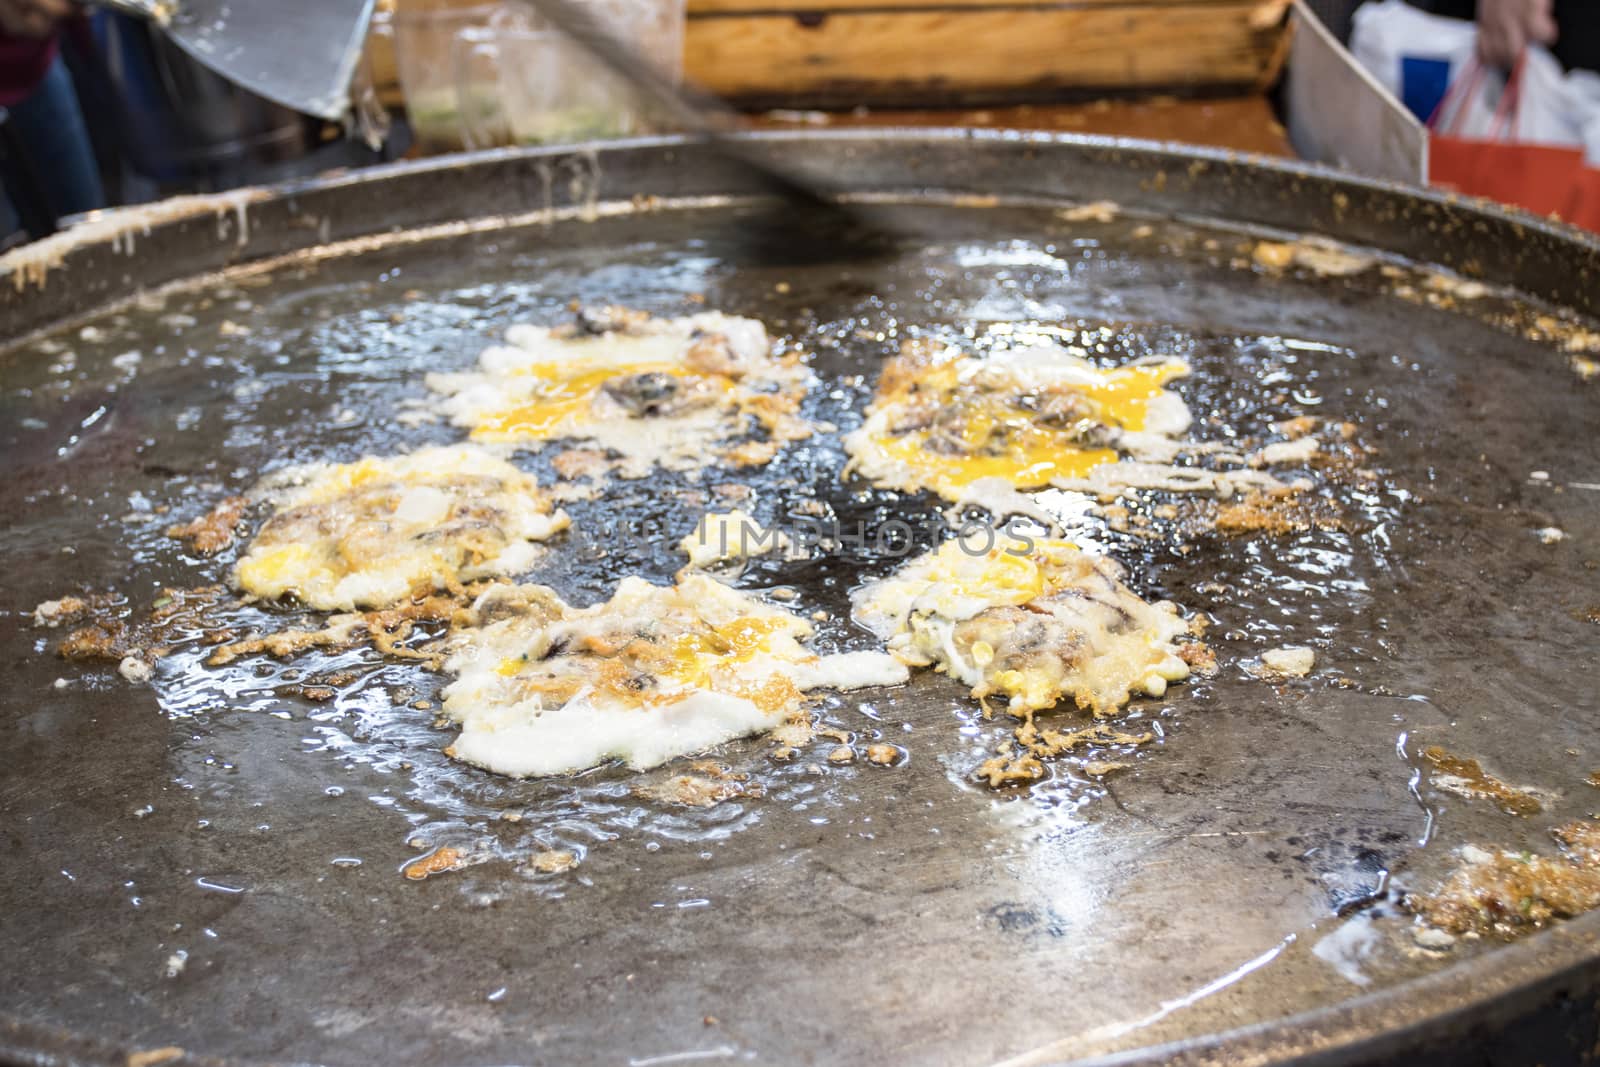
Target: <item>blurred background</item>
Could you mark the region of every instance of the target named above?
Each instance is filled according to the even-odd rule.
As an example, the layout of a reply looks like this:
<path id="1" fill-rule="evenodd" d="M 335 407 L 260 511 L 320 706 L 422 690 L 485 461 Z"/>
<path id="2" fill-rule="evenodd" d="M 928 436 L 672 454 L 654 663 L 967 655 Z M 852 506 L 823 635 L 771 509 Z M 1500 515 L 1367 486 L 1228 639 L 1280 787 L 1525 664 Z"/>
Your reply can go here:
<path id="1" fill-rule="evenodd" d="M 1397 0 L 1367 4 L 1361 17 L 1353 0 L 919 0 L 589 0 L 589 9 L 660 70 L 723 97 L 754 127 L 969 125 L 1150 138 L 1274 156 L 1298 155 L 1385 177 L 1422 181 L 1427 176 L 1424 126 L 1463 60 L 1382 54 L 1361 68 L 1344 47 L 1372 9 L 1408 8 Z M 240 89 L 197 62 L 148 21 L 63 0 L 0 0 L 0 249 L 43 235 L 95 208 L 299 177 L 444 152 L 630 136 L 664 129 L 614 79 L 516 0 L 376 0 L 352 87 L 353 111 L 343 123 L 311 118 Z M 1514 7 L 1527 22 L 1562 13 L 1562 0 L 1432 0 L 1467 26 L 1466 55 L 1478 50 L 1472 21 Z M 1426 54 L 1432 34 L 1395 18 L 1385 21 L 1379 44 L 1409 33 Z M 285 25 L 283 47 L 295 47 L 294 27 Z"/>

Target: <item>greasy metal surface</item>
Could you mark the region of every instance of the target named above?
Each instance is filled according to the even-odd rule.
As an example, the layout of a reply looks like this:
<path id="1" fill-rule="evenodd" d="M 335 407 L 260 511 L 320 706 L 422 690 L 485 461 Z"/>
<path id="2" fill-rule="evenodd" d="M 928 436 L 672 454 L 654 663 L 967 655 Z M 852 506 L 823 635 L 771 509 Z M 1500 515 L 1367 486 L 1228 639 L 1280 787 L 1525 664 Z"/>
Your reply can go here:
<path id="1" fill-rule="evenodd" d="M 1402 300 L 1376 271 L 1346 280 L 1270 277 L 1237 262 L 1237 231 L 1141 218 L 1070 224 L 1042 207 L 901 208 L 916 237 L 883 261 L 846 267 L 743 264 L 742 213 L 688 210 L 474 232 L 319 259 L 129 308 L 0 356 L 0 446 L 13 461 L 0 497 L 7 579 L 0 642 L 7 683 L 0 716 L 0 932 L 13 965 L 0 983 L 0 1049 L 116 1063 L 128 1049 L 179 1046 L 197 1058 L 362 1062 L 984 1061 L 1065 1059 L 1179 1043 L 1194 1062 L 1389 1051 L 1593 989 L 1594 923 L 1583 919 L 1516 945 L 1466 944 L 1442 956 L 1416 951 L 1394 894 L 1434 884 L 1463 842 L 1543 850 L 1545 828 L 1593 806 L 1583 775 L 1600 764 L 1589 606 L 1599 604 L 1596 413 L 1563 354 L 1493 323 L 1519 307 L 1497 295 L 1453 311 Z M 828 723 L 907 748 L 902 767 L 830 766 L 823 740 L 792 764 L 769 763 L 762 742 L 734 743 L 720 757 L 766 786 L 765 797 L 686 811 L 634 796 L 636 777 L 610 768 L 560 782 L 510 783 L 450 764 L 426 709 L 439 680 L 356 652 L 339 658 L 362 673 L 334 702 L 308 703 L 287 688 L 311 664 L 249 661 L 207 672 L 189 647 L 165 661 L 152 688 L 54 659 L 26 611 L 72 589 L 118 589 L 142 612 L 160 585 L 215 581 L 228 562 L 187 559 L 149 509 L 186 517 L 276 465 L 456 439 L 449 427 L 398 424 L 396 403 L 423 396 L 422 371 L 463 367 L 512 320 L 552 320 L 572 298 L 682 312 L 691 293 L 814 352 L 813 416 L 853 426 L 881 361 L 912 328 L 991 343 L 1008 328 L 1109 328 L 1105 358 L 1176 351 L 1197 368 L 1182 390 L 1207 433 L 1246 432 L 1301 409 L 1359 424 L 1383 488 L 1348 498 L 1356 529 L 1277 541 L 1189 538 L 1190 550 L 1098 534 L 1133 570 L 1135 588 L 1214 613 L 1222 672 L 1136 709 L 1166 735 L 1103 781 L 1066 762 L 1035 790 L 996 794 L 971 784 L 970 770 L 1003 732 L 942 678 L 824 703 Z M 123 289 L 116 275 L 168 278 L 377 226 L 384 211 L 410 225 L 542 203 L 505 174 L 552 175 L 548 159 L 500 155 L 252 205 L 249 241 L 220 240 L 210 214 L 138 235 L 130 252 L 89 249 L 0 307 L 19 333 Z M 1192 212 L 1239 205 L 1245 188 L 1277 190 L 1304 215 L 1414 251 L 1446 239 L 1366 215 L 1399 193 L 1131 148 L 996 140 L 966 146 L 949 184 L 1078 198 L 1106 195 L 1121 159 L 1120 201 L 1161 213 L 1181 183 Z M 693 485 L 658 478 L 572 508 L 577 530 L 534 575 L 587 602 L 626 572 L 664 578 L 697 511 Z M 1558 299 L 1578 291 L 1595 252 L 1548 231 L 1517 245 L 1507 222 L 1407 200 L 1408 218 L 1454 218 L 1455 251 Z M 752 482 L 763 519 L 818 497 L 846 523 L 930 515 L 933 506 L 841 483 L 835 439 L 797 446 Z M 839 618 L 849 586 L 891 564 L 849 544 L 830 559 L 754 567 L 744 585 L 792 584 L 831 646 L 864 640 Z M 1423 743 L 1483 758 L 1501 777 L 1552 791 L 1547 813 L 1525 822 L 1431 788 L 1414 761 Z M 602 175 L 601 198 L 710 181 L 693 158 L 644 145 L 555 165 L 554 175 Z M 822 136 L 808 143 L 850 182 L 882 188 L 894 180 L 881 142 Z M 1296 640 L 1317 646 L 1320 672 L 1307 682 L 1271 687 L 1244 674 L 1244 658 Z M 487 862 L 418 883 L 400 877 L 417 843 L 480 849 Z M 581 853 L 573 872 L 533 875 L 519 864 L 540 846 Z M 958 144 L 934 134 L 895 145 L 910 167 Z M 1283 222 L 1261 195 L 1245 217 Z M 1553 524 L 1569 538 L 1547 546 L 1533 532 Z"/>
<path id="2" fill-rule="evenodd" d="M 777 157 L 860 191 L 901 191 L 926 188 L 962 194 L 1111 199 L 1163 214 L 1227 218 L 1241 223 L 1328 234 L 1507 284 L 1590 314 L 1600 314 L 1599 262 L 1589 238 L 1568 227 L 1448 196 L 1256 157 L 1198 149 L 1169 150 L 1146 142 L 996 130 L 772 132 L 758 136 Z M 516 215 L 573 205 L 591 194 L 622 200 L 639 193 L 663 197 L 718 195 L 760 190 L 755 181 L 742 182 L 718 157 L 670 140 L 627 142 L 605 151 L 603 168 L 585 151 L 496 151 L 473 155 L 468 173 L 458 158 L 445 157 L 399 168 L 373 168 L 351 177 L 305 184 L 233 218 L 207 209 L 171 225 L 130 224 L 126 240 L 85 244 L 70 253 L 73 283 L 42 288 L 0 284 L 0 312 L 14 334 L 81 313 L 130 290 L 325 242 L 502 214 Z"/>

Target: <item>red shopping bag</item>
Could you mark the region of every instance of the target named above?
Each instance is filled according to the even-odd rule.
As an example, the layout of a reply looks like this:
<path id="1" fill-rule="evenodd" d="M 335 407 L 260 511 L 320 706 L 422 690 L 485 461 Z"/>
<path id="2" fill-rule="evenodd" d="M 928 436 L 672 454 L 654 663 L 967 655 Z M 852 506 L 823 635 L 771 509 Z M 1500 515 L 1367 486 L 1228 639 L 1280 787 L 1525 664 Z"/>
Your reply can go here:
<path id="1" fill-rule="evenodd" d="M 1486 137 L 1469 137 L 1460 135 L 1465 102 L 1480 90 L 1484 74 L 1483 66 L 1474 58 L 1452 84 L 1429 120 L 1429 175 L 1433 185 L 1514 205 L 1539 215 L 1555 215 L 1568 222 L 1600 233 L 1600 171 L 1587 165 L 1581 148 L 1540 144 L 1516 143 L 1515 117 L 1524 63 L 1519 60 L 1502 94 Z"/>

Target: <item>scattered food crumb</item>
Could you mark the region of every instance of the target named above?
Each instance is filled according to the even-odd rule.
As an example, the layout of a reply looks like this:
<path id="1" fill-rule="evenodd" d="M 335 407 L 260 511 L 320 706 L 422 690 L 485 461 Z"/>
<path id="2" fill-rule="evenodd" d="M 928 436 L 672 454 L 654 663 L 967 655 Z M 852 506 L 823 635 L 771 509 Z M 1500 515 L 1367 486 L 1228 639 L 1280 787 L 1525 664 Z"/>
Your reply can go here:
<path id="1" fill-rule="evenodd" d="M 1310 673 L 1315 664 L 1315 653 L 1311 648 L 1303 646 L 1285 646 L 1264 652 L 1260 657 L 1262 667 L 1273 674 L 1283 677 L 1303 677 Z"/>
<path id="2" fill-rule="evenodd" d="M 1567 536 L 1564 531 L 1556 527 L 1543 527 L 1535 532 L 1542 543 L 1548 545 L 1552 545 L 1563 541 Z"/>
<path id="3" fill-rule="evenodd" d="M 535 855 L 528 865 L 539 873 L 551 874 L 564 872 L 576 866 L 578 861 L 574 853 L 564 850 L 545 850 Z"/>
<path id="4" fill-rule="evenodd" d="M 1258 468 L 1288 464 L 1306 464 L 1311 462 L 1321 449 L 1320 443 L 1316 438 L 1308 436 L 1298 436 L 1285 441 L 1273 442 L 1262 447 L 1247 457 L 1248 464 L 1253 468 Z"/>
<path id="5" fill-rule="evenodd" d="M 1425 926 L 1414 928 L 1412 934 L 1414 942 L 1422 948 L 1434 951 L 1441 951 L 1453 947 L 1457 939 L 1453 934 L 1441 929 Z"/>
<path id="6" fill-rule="evenodd" d="M 1282 434 L 1291 440 L 1297 440 L 1312 432 L 1318 424 L 1318 417 L 1309 415 L 1303 415 L 1271 424 L 1271 428 L 1276 432 Z"/>
<path id="7" fill-rule="evenodd" d="M 1210 512 L 1211 527 L 1217 532 L 1226 536 L 1243 536 L 1257 534 L 1280 536 L 1316 529 L 1335 530 L 1344 527 L 1344 520 L 1337 506 L 1328 500 L 1291 490 L 1265 492 L 1252 490 L 1235 500 L 1215 506 Z"/>
<path id="8" fill-rule="evenodd" d="M 606 473 L 613 464 L 604 450 L 589 448 L 572 448 L 558 454 L 552 459 L 552 466 L 563 479 L 572 480 L 587 478 L 596 478 Z"/>
<path id="9" fill-rule="evenodd" d="M 1125 768 L 1126 764 L 1111 761 L 1091 760 L 1083 765 L 1084 773 L 1094 777 L 1104 777 L 1114 772 Z"/>
<path id="10" fill-rule="evenodd" d="M 401 411 L 393 417 L 397 424 L 409 428 L 414 428 L 439 422 L 439 416 L 437 412 L 423 409 L 407 409 Z"/>
<path id="11" fill-rule="evenodd" d="M 1202 641 L 1191 641 L 1178 646 L 1177 651 L 1179 658 L 1189 665 L 1191 672 L 1200 677 L 1211 677 L 1217 672 L 1218 666 L 1215 652 Z"/>
<path id="12" fill-rule="evenodd" d="M 1402 904 L 1430 927 L 1451 935 L 1496 935 L 1507 939 L 1549 924 L 1552 920 L 1570 918 L 1600 907 L 1600 822 L 1589 820 L 1566 824 L 1551 831 L 1563 850 L 1562 860 L 1530 852 L 1490 851 L 1470 845 L 1459 849 L 1461 864 L 1434 893 L 1406 894 Z"/>
<path id="13" fill-rule="evenodd" d="M 1272 269 L 1283 269 L 1290 266 L 1294 259 L 1294 247 L 1290 244 L 1278 242 L 1260 241 L 1254 247 L 1252 257 L 1257 264 Z"/>
<path id="14" fill-rule="evenodd" d="M 188 523 L 170 526 L 165 533 L 168 537 L 188 542 L 194 553 L 203 556 L 214 555 L 233 544 L 237 528 L 244 517 L 249 505 L 247 499 L 241 496 L 234 496 L 221 501 L 211 512 Z"/>
<path id="15" fill-rule="evenodd" d="M 1057 217 L 1066 222 L 1085 222 L 1110 223 L 1116 218 L 1120 210 L 1117 203 L 1107 200 L 1101 200 L 1058 210 Z"/>
<path id="16" fill-rule="evenodd" d="M 883 766 L 891 765 L 898 761 L 901 755 L 900 751 L 896 746 L 885 743 L 876 743 L 866 747 L 865 752 L 866 758 L 872 763 Z"/>
<path id="17" fill-rule="evenodd" d="M 1422 750 L 1421 757 L 1437 771 L 1432 780 L 1434 786 L 1457 795 L 1477 799 L 1491 799 L 1504 813 L 1524 817 L 1537 814 L 1544 809 L 1540 801 L 1527 790 L 1513 787 L 1486 772 L 1478 760 L 1453 755 L 1439 746 L 1429 746 Z"/>
<path id="18" fill-rule="evenodd" d="M 93 607 L 86 599 L 74 596 L 67 596 L 59 599 L 42 602 L 33 610 L 33 624 L 37 627 L 55 628 L 88 612 Z"/>
<path id="19" fill-rule="evenodd" d="M 183 1057 L 187 1054 L 183 1048 L 175 1046 L 167 1046 L 159 1048 L 129 1052 L 126 1058 L 126 1067 L 157 1067 Z"/>
<path id="20" fill-rule="evenodd" d="M 149 681 L 153 674 L 153 668 L 145 659 L 135 653 L 126 656 L 119 662 L 118 671 L 130 683 L 139 684 Z"/>
<path id="21" fill-rule="evenodd" d="M 681 774 L 672 776 L 657 784 L 637 787 L 634 794 L 646 798 L 687 807 L 709 807 L 728 800 L 744 797 L 757 798 L 764 795 L 764 788 L 758 783 L 749 782 L 749 775 L 729 773 L 726 768 L 712 768 L 701 774 Z"/>
<path id="22" fill-rule="evenodd" d="M 432 875 L 458 869 L 465 866 L 464 858 L 459 850 L 449 847 L 441 847 L 435 851 L 406 865 L 403 873 L 408 880 L 422 880 Z"/>
<path id="23" fill-rule="evenodd" d="M 830 751 L 827 758 L 830 763 L 839 764 L 846 764 L 854 761 L 855 755 L 853 748 L 847 745 L 839 745 Z"/>

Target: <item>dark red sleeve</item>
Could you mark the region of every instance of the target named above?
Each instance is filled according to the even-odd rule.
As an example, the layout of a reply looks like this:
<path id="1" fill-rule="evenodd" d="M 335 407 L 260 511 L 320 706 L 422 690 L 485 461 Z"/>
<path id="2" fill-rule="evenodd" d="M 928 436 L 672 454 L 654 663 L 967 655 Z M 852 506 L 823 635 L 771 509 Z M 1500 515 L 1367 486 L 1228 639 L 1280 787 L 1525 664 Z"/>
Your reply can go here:
<path id="1" fill-rule="evenodd" d="M 58 48 L 58 36 L 54 33 L 47 39 L 12 37 L 0 32 L 0 107 L 9 107 L 26 98 L 43 78 L 56 56 Z"/>

